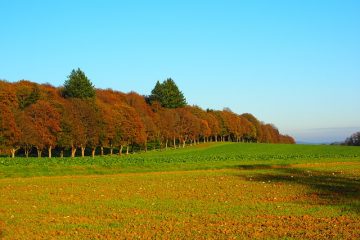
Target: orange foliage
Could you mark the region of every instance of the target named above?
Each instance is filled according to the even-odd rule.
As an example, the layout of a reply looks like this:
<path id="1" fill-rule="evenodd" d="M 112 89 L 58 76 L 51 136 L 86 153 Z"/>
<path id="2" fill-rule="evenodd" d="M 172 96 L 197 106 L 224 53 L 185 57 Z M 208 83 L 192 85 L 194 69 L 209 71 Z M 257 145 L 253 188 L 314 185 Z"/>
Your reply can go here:
<path id="1" fill-rule="evenodd" d="M 149 144 L 168 147 L 170 142 L 175 148 L 178 143 L 184 146 L 188 143 L 197 143 L 201 141 L 237 141 L 275 143 L 296 143 L 292 137 L 285 135 L 281 135 L 276 127 L 270 124 L 263 124 L 252 115 L 247 113 L 239 115 L 228 109 L 222 111 L 204 110 L 196 106 L 187 106 L 182 108 L 172 109 L 163 108 L 158 102 L 152 102 L 150 106 L 144 97 L 134 92 L 126 94 L 109 89 L 103 90 L 97 89 L 95 100 L 84 100 L 73 98 L 62 98 L 61 89 L 47 84 L 41 85 L 23 80 L 16 83 L 0 82 L 0 146 L 4 149 L 12 149 L 13 153 L 21 146 L 27 156 L 33 147 L 37 148 L 39 156 L 44 148 L 49 149 L 49 157 L 53 148 L 61 149 L 61 157 L 64 150 L 71 149 L 71 155 L 75 157 L 76 149 L 81 148 L 83 156 L 86 147 L 91 149 L 94 156 L 96 148 L 100 146 L 102 155 L 105 148 L 110 148 L 112 154 L 114 148 L 118 148 L 121 154 L 123 146 L 135 146 L 146 150 Z"/>

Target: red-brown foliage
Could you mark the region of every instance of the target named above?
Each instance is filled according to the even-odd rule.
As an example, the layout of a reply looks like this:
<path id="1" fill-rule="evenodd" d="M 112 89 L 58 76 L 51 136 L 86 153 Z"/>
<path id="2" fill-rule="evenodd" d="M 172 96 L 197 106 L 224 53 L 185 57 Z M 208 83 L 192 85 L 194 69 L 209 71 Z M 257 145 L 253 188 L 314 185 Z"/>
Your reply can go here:
<path id="1" fill-rule="evenodd" d="M 98 146 L 104 154 L 104 148 L 109 148 L 111 155 L 116 148 L 121 155 L 124 145 L 129 152 L 129 146 L 147 150 L 148 145 L 165 147 L 197 143 L 201 141 L 235 141 L 277 143 L 295 143 L 292 137 L 280 134 L 277 128 L 270 124 L 264 124 L 248 113 L 239 115 L 228 109 L 222 111 L 204 110 L 196 106 L 190 106 L 174 109 L 163 108 L 158 102 L 152 102 L 150 106 L 144 97 L 134 92 L 126 94 L 109 89 L 105 90 L 96 89 L 96 98 L 89 100 L 70 98 L 66 99 L 62 97 L 61 88 L 54 87 L 49 84 L 40 85 L 29 81 L 22 80 L 16 83 L 0 82 L 0 147 L 11 151 L 13 156 L 19 147 L 23 148 L 25 155 L 29 154 L 32 148 L 37 148 L 39 157 L 43 149 L 48 148 L 49 158 L 54 148 L 63 156 L 64 150 L 71 149 L 71 156 L 75 156 L 76 150 L 80 148 L 83 156 L 86 148 L 91 149 L 93 156 Z"/>

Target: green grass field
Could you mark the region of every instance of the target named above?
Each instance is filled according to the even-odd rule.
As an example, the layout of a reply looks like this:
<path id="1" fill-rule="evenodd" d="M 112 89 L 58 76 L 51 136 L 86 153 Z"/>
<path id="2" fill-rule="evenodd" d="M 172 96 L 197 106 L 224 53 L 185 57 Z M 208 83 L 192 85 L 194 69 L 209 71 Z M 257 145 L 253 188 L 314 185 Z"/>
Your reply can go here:
<path id="1" fill-rule="evenodd" d="M 0 236 L 5 239 L 159 239 L 296 239 L 360 239 L 360 147 L 286 145 L 219 143 L 212 143 L 174 150 L 149 152 L 120 157 L 114 156 L 70 159 L 0 158 Z"/>

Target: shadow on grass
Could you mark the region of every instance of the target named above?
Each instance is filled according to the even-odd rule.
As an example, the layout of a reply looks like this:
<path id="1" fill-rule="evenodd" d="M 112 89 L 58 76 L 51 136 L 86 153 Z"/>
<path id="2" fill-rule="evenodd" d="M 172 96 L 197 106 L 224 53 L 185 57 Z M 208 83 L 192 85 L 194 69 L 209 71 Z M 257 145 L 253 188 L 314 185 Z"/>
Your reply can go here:
<path id="1" fill-rule="evenodd" d="M 251 178 L 252 181 L 267 182 L 269 181 L 274 182 L 279 182 L 283 183 L 304 185 L 312 189 L 319 199 L 321 204 L 342 206 L 347 210 L 360 213 L 360 177 L 345 175 L 340 171 L 328 172 L 330 171 L 317 171 L 309 169 L 293 168 L 289 165 L 265 165 L 262 164 L 258 165 L 240 165 L 236 168 L 243 170 L 262 170 L 267 169 L 271 170 L 264 173 L 254 173 Z"/>
<path id="2" fill-rule="evenodd" d="M 253 165 L 239 165 L 235 166 L 235 169 L 246 170 L 253 170 L 270 169 L 287 168 L 291 165 L 278 165 L 262 164 L 255 164 Z"/>

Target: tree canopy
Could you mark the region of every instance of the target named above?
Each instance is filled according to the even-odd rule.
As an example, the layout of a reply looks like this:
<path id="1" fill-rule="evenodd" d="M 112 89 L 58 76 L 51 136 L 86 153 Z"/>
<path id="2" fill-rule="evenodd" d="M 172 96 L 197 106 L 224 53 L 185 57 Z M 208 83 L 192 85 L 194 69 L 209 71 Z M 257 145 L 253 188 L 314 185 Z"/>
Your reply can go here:
<path id="1" fill-rule="evenodd" d="M 47 157 L 56 156 L 84 156 L 90 153 L 93 157 L 100 148 L 100 154 L 119 154 L 154 148 L 166 149 L 170 147 L 183 147 L 187 144 L 193 145 L 202 142 L 221 141 L 244 142 L 280 143 L 294 143 L 294 139 L 290 136 L 282 135 L 274 125 L 263 123 L 250 114 L 240 115 L 227 109 L 221 111 L 217 110 L 204 110 L 199 107 L 186 105 L 185 99 L 173 81 L 169 79 L 162 83 L 158 82 L 152 95 L 160 96 L 165 100 L 162 104 L 158 98 L 149 104 L 144 97 L 134 92 L 124 93 L 109 89 L 103 90 L 94 88 L 83 72 L 79 69 L 73 70 L 65 85 L 65 89 L 53 87 L 49 84 L 39 84 L 24 80 L 13 83 L 0 80 L 0 154 L 7 154 L 14 157 L 19 149 L 19 154 L 27 156 L 37 154 L 40 158 L 47 149 Z M 177 95 L 177 102 L 171 97 Z M 178 92 L 172 95 L 168 92 Z M 77 86 L 74 92 L 70 91 Z M 353 137 L 354 143 L 357 138 Z"/>
<path id="2" fill-rule="evenodd" d="M 360 132 L 357 132 L 353 134 L 348 138 L 346 139 L 345 144 L 345 145 L 354 146 L 360 146 Z"/>
<path id="3" fill-rule="evenodd" d="M 63 93 L 64 97 L 69 98 L 91 99 L 95 97 L 95 89 L 93 85 L 89 79 L 87 77 L 83 71 L 78 68 L 77 70 L 72 70 L 71 74 L 68 77 L 64 84 L 64 88 Z"/>
<path id="4" fill-rule="evenodd" d="M 175 83 L 171 78 L 169 78 L 161 83 L 158 80 L 154 88 L 151 93 L 150 98 L 151 103 L 156 101 L 160 103 L 162 107 L 169 108 L 175 108 L 184 107 L 186 104 L 186 100 L 183 94 L 179 89 Z"/>

